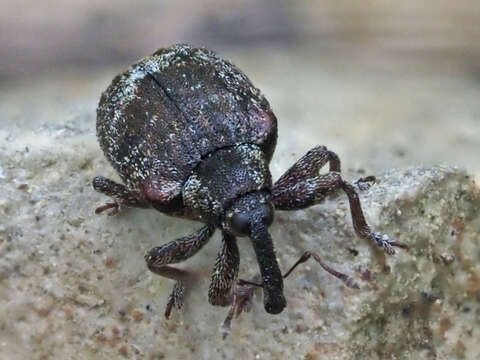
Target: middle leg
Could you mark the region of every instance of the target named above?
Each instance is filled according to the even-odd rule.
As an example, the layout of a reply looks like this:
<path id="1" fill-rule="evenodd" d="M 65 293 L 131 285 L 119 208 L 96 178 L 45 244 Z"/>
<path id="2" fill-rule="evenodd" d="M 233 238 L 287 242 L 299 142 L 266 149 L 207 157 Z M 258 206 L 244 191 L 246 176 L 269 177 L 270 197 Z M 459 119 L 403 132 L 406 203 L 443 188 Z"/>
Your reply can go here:
<path id="1" fill-rule="evenodd" d="M 406 248 L 406 245 L 392 240 L 387 235 L 372 231 L 365 219 L 356 189 L 353 185 L 342 179 L 340 172 L 340 161 L 337 155 L 323 147 L 316 147 L 310 151 L 296 163 L 274 184 L 273 191 L 273 196 L 275 208 L 279 210 L 291 210 L 302 209 L 322 202 L 327 196 L 336 192 L 341 189 L 346 193 L 349 201 L 354 230 L 358 237 L 371 241 L 380 246 L 389 254 L 395 254 L 394 246 Z M 330 165 L 330 172 L 321 175 L 318 170 L 328 162 Z M 361 187 L 363 183 L 373 181 L 372 177 L 368 177 L 360 180 L 356 187 Z"/>

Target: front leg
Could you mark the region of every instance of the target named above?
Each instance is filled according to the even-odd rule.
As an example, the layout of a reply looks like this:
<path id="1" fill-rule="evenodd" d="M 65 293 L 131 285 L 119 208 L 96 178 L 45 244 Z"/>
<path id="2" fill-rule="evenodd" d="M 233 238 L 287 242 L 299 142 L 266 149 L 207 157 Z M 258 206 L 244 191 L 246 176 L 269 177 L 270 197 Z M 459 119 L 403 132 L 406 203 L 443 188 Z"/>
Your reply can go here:
<path id="1" fill-rule="evenodd" d="M 240 261 L 239 252 L 235 236 L 227 232 L 223 232 L 222 247 L 217 256 L 211 278 L 211 283 L 209 289 L 208 298 L 211 305 L 226 306 L 232 302 L 232 287 L 238 275 Z"/>
<path id="2" fill-rule="evenodd" d="M 229 311 L 222 325 L 221 332 L 222 330 L 222 338 L 224 339 L 230 334 L 231 330 L 231 324 L 233 319 L 239 317 L 242 312 L 249 312 L 251 308 L 251 304 L 255 289 L 264 287 L 261 283 L 257 283 L 260 279 L 259 276 L 254 278 L 252 282 L 239 279 L 235 282 L 231 304 Z"/>
<path id="3" fill-rule="evenodd" d="M 206 244 L 213 234 L 215 228 L 210 225 L 206 225 L 193 234 L 172 241 L 164 245 L 153 248 L 146 253 L 145 258 L 149 270 L 156 274 L 175 280 L 176 282 L 167 304 L 164 317 L 169 318 L 173 306 L 179 309 L 183 306 L 183 302 L 185 286 L 188 282 L 193 280 L 193 275 L 185 270 L 175 268 L 167 265 L 186 260 L 194 255 Z"/>
<path id="4" fill-rule="evenodd" d="M 302 209 L 319 203 L 327 197 L 341 189 L 346 193 L 349 201 L 354 230 L 359 237 L 373 242 L 380 246 L 389 254 L 395 254 L 394 246 L 406 248 L 406 245 L 392 240 L 386 235 L 372 231 L 365 219 L 358 196 L 354 186 L 342 179 L 340 172 L 340 161 L 337 155 L 323 147 L 318 147 L 311 150 L 288 170 L 274 185 L 273 190 L 273 198 L 276 210 L 291 210 Z M 328 162 L 330 163 L 330 172 L 320 175 L 318 170 Z M 360 180 L 368 181 L 375 180 L 371 177 Z"/>
<path id="5" fill-rule="evenodd" d="M 106 210 L 111 209 L 108 215 L 113 215 L 117 214 L 122 206 L 131 207 L 148 208 L 149 204 L 139 192 L 130 190 L 125 186 L 123 185 L 101 176 L 96 176 L 92 182 L 93 188 L 98 192 L 102 193 L 112 198 L 114 202 L 109 202 L 99 207 L 95 211 L 96 214 L 100 214 Z"/>

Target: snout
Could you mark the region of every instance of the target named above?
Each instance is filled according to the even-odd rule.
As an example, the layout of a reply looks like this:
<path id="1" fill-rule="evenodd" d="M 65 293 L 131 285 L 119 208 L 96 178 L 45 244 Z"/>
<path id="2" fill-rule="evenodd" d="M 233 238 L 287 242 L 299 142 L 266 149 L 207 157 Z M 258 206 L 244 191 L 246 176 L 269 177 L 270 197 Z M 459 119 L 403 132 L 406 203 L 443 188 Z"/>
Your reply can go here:
<path id="1" fill-rule="evenodd" d="M 276 314 L 281 313 L 286 306 L 286 300 L 283 294 L 283 293 L 276 294 L 272 294 L 267 292 L 264 292 L 264 307 L 267 312 L 271 314 Z"/>
<path id="2" fill-rule="evenodd" d="M 259 221 L 254 224 L 251 238 L 259 267 L 262 279 L 264 298 L 264 306 L 266 311 L 271 314 L 277 314 L 283 311 L 286 305 L 286 301 L 283 292 L 283 277 L 278 264 L 275 253 L 271 236 L 268 232 L 267 227 L 263 221 Z"/>

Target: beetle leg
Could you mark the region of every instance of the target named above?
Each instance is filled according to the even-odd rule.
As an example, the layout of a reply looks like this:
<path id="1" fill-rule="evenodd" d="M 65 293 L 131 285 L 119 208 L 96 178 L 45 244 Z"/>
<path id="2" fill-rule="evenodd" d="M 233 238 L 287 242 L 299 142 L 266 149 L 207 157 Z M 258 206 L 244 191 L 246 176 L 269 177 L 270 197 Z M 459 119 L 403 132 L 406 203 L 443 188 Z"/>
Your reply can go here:
<path id="1" fill-rule="evenodd" d="M 185 270 L 172 267 L 167 265 L 181 262 L 193 256 L 206 244 L 211 237 L 214 231 L 214 226 L 206 225 L 193 234 L 172 241 L 164 245 L 153 248 L 146 253 L 145 258 L 149 270 L 156 274 L 175 280 L 176 282 L 167 304 L 164 317 L 169 318 L 173 306 L 179 309 L 183 306 L 183 302 L 185 287 L 188 282 L 193 280 L 193 274 Z"/>
<path id="2" fill-rule="evenodd" d="M 149 205 L 147 201 L 138 192 L 130 190 L 125 186 L 123 185 L 101 176 L 96 176 L 92 182 L 93 188 L 98 192 L 102 193 L 112 198 L 113 202 L 106 203 L 102 206 L 98 207 L 95 211 L 96 214 L 100 214 L 106 210 L 113 209 L 107 214 L 111 216 L 117 214 L 122 206 L 131 207 L 147 208 Z"/>
<path id="3" fill-rule="evenodd" d="M 360 191 L 365 191 L 367 190 L 376 183 L 376 177 L 371 175 L 372 176 L 363 177 L 354 182 L 353 185 L 354 186 Z"/>
<path id="4" fill-rule="evenodd" d="M 233 295 L 230 309 L 226 318 L 225 319 L 221 329 L 222 333 L 222 338 L 225 339 L 231 331 L 231 323 L 233 319 L 238 317 L 242 312 L 249 312 L 251 308 L 251 302 L 256 288 L 263 288 L 263 284 L 257 282 L 261 280 L 260 276 L 256 276 L 252 281 L 248 281 L 240 279 L 237 280 L 233 288 Z"/>
<path id="5" fill-rule="evenodd" d="M 388 236 L 371 230 L 365 219 L 355 187 L 342 179 L 340 172 L 340 161 L 337 155 L 323 147 L 317 147 L 311 150 L 288 170 L 274 185 L 272 194 L 276 210 L 291 210 L 302 209 L 322 202 L 327 196 L 335 193 L 341 189 L 346 193 L 349 201 L 354 230 L 359 237 L 373 242 L 383 248 L 386 253 L 391 254 L 395 254 L 394 246 L 407 249 L 406 245 L 392 240 Z M 330 172 L 323 174 L 319 174 L 320 168 L 328 162 L 330 165 Z M 369 177 L 361 179 L 357 186 L 361 188 L 364 183 L 373 181 L 373 177 Z"/>
<path id="6" fill-rule="evenodd" d="M 312 258 L 326 271 L 339 279 L 347 286 L 354 289 L 359 289 L 358 285 L 353 278 L 332 268 L 323 262 L 319 255 L 313 252 L 306 251 L 299 259 L 282 277 L 287 278 L 298 265 L 307 261 Z"/>
<path id="7" fill-rule="evenodd" d="M 299 160 L 285 173 L 276 182 L 273 187 L 273 198 L 276 209 L 283 210 L 294 210 L 308 207 L 323 199 L 315 199 L 314 179 L 318 179 L 320 169 L 329 162 L 330 168 L 330 172 L 339 173 L 341 169 L 340 160 L 336 154 L 327 150 L 325 146 L 318 146 L 309 151 Z"/>
<path id="8" fill-rule="evenodd" d="M 214 305 L 225 306 L 229 305 L 232 301 L 232 287 L 238 275 L 239 265 L 240 261 L 239 252 L 235 237 L 231 234 L 223 231 L 222 247 L 217 256 L 211 278 L 211 283 L 209 288 L 208 297 L 210 304 Z"/>
<path id="9" fill-rule="evenodd" d="M 231 331 L 231 323 L 233 319 L 238 317 L 243 312 L 249 312 L 251 307 L 251 302 L 255 288 L 263 288 L 263 285 L 260 281 L 260 276 L 257 276 L 251 281 L 240 279 L 236 281 L 233 291 L 233 298 L 229 312 L 222 326 L 222 336 L 224 340 Z M 323 262 L 319 255 L 313 252 L 306 251 L 297 261 L 282 277 L 285 279 L 291 274 L 296 267 L 312 258 L 326 271 L 339 279 L 348 287 L 355 289 L 359 289 L 359 286 L 353 278 L 332 268 Z"/>

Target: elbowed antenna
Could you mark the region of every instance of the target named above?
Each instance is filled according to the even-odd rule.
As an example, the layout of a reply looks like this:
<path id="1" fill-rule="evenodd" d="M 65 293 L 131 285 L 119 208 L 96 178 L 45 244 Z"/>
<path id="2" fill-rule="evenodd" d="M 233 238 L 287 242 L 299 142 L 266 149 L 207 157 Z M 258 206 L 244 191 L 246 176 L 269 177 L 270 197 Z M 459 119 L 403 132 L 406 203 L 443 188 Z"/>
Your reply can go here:
<path id="1" fill-rule="evenodd" d="M 264 293 L 264 305 L 265 309 L 268 313 L 275 314 L 282 312 L 286 305 L 286 301 L 283 292 L 283 278 L 277 262 L 271 237 L 264 223 L 255 223 L 251 233 L 252 243 L 255 251 L 261 274 Z"/>

